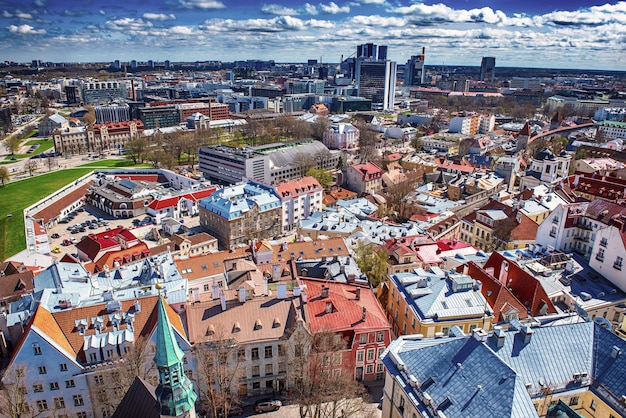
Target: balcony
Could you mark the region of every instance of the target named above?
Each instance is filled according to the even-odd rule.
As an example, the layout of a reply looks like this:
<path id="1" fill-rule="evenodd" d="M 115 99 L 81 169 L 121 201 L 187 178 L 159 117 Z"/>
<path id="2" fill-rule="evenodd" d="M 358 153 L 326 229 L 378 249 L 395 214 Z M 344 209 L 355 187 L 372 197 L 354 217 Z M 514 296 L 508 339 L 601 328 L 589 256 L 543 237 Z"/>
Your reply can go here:
<path id="1" fill-rule="evenodd" d="M 575 235 L 573 236 L 574 240 L 576 240 L 581 241 L 586 243 L 590 242 L 590 237 L 583 235 Z"/>

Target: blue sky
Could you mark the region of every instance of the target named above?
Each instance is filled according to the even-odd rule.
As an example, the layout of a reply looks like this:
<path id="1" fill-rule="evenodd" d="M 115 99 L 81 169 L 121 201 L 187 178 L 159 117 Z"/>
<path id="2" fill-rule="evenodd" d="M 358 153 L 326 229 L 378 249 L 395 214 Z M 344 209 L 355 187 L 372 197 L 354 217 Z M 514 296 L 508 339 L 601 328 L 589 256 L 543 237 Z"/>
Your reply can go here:
<path id="1" fill-rule="evenodd" d="M 514 66 L 626 70 L 626 1 L 612 2 L 573 0 L 540 1 L 536 0 L 467 0 L 433 1 L 401 0 L 269 1 L 233 0 L 72 0 L 0 0 L 0 59 L 27 62 L 36 59 L 57 62 L 107 62 L 115 60 L 194 61 L 212 60 L 273 59 L 279 62 L 302 62 L 313 58 L 332 63 L 355 52 L 357 44 L 371 42 L 389 46 L 389 58 L 402 63 L 426 47 L 426 65 L 456 64 L 463 65 L 479 65 L 482 56 L 496 56 L 498 66 Z"/>

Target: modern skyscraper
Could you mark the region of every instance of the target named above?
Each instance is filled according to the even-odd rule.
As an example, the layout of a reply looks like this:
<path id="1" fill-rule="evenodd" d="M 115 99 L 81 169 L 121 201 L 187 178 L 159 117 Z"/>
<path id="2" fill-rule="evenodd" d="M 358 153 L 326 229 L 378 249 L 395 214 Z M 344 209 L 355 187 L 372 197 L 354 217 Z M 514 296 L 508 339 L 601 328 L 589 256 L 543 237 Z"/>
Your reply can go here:
<path id="1" fill-rule="evenodd" d="M 193 388 L 193 384 L 184 372 L 183 359 L 184 355 L 176 340 L 173 330 L 168 318 L 163 297 L 160 296 L 157 305 L 158 313 L 156 331 L 156 347 L 154 360 L 159 376 L 159 383 L 155 392 L 160 408 L 161 416 L 186 417 L 195 417 L 195 403 L 197 396 Z"/>
<path id="2" fill-rule="evenodd" d="M 393 110 L 394 101 L 397 66 L 396 62 L 387 60 L 387 46 L 378 46 L 372 43 L 357 45 L 357 51 L 354 70 L 355 79 L 359 90 L 359 95 L 368 99 L 372 100 L 372 106 L 380 108 L 383 110 Z"/>
<path id="3" fill-rule="evenodd" d="M 407 86 L 416 86 L 424 84 L 425 82 L 424 61 L 425 63 L 425 48 L 422 48 L 422 54 L 420 55 L 412 56 L 407 62 L 405 69 L 405 79 L 404 84 Z"/>
<path id="4" fill-rule="evenodd" d="M 480 73 L 480 81 L 490 80 L 493 83 L 495 80 L 495 75 L 496 57 L 483 57 L 481 62 Z"/>

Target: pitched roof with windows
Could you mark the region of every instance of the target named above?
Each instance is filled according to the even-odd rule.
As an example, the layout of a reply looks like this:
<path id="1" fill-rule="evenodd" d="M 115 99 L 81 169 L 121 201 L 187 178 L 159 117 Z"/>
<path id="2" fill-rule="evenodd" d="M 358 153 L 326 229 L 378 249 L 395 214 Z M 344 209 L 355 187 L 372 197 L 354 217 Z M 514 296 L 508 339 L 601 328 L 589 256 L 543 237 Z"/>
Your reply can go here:
<path id="1" fill-rule="evenodd" d="M 441 410 L 448 416 L 513 417 L 528 417 L 537 416 L 531 399 L 543 398 L 546 392 L 557 392 L 563 395 L 589 390 L 602 399 L 622 416 L 626 413 L 622 398 L 626 390 L 626 358 L 623 354 L 626 349 L 626 342 L 592 321 L 548 327 L 526 328 L 512 328 L 508 331 L 497 330 L 490 335 L 483 334 L 439 339 L 418 339 L 411 336 L 401 337 L 390 345 L 383 355 L 383 361 L 389 372 L 405 384 L 404 390 L 414 395 L 410 398 L 420 411 L 436 417 L 436 409 Z M 430 407 L 421 401 L 425 392 L 431 397 Z"/>

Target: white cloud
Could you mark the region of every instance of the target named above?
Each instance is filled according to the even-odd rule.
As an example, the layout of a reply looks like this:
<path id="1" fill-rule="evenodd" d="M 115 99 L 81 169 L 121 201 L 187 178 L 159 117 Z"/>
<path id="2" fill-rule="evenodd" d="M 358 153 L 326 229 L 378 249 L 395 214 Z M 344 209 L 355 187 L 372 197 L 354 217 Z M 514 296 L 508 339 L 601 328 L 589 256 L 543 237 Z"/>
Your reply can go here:
<path id="1" fill-rule="evenodd" d="M 238 20 L 230 19 L 211 19 L 206 21 L 199 27 L 203 30 L 216 33 L 225 31 L 234 32 L 250 32 L 269 33 L 282 32 L 303 31 L 307 29 L 331 29 L 335 27 L 335 23 L 327 20 L 309 19 L 311 20 L 303 20 L 299 18 L 290 16 L 279 16 L 269 19 L 261 19 L 263 18 Z"/>
<path id="2" fill-rule="evenodd" d="M 17 17 L 24 20 L 30 20 L 34 17 L 29 13 L 18 11 L 16 12 L 16 17 Z"/>
<path id="3" fill-rule="evenodd" d="M 173 14 L 167 14 L 159 13 L 161 14 L 147 12 L 143 14 L 143 18 L 147 20 L 165 21 L 170 20 L 175 20 L 176 18 L 177 17 Z"/>
<path id="4" fill-rule="evenodd" d="M 29 25 L 25 24 L 20 26 L 12 25 L 8 26 L 8 29 L 11 33 L 23 35 L 38 34 L 46 34 L 46 30 L 44 29 L 36 29 Z"/>
<path id="5" fill-rule="evenodd" d="M 350 7 L 346 5 L 341 7 L 336 4 L 337 3 L 331 2 L 328 5 L 320 3 L 319 6 L 323 13 L 332 14 L 345 13 L 349 13 L 350 11 Z"/>
<path id="6" fill-rule="evenodd" d="M 104 10 L 99 10 L 98 13 L 103 16 L 107 14 L 106 13 Z"/>
<path id="7" fill-rule="evenodd" d="M 166 30 L 170 32 L 170 33 L 178 35 L 192 35 L 197 32 L 192 28 L 185 26 L 174 26 Z"/>
<path id="8" fill-rule="evenodd" d="M 308 3 L 305 3 L 304 7 L 304 11 L 306 14 L 313 15 L 317 15 L 318 13 L 316 6 Z"/>
<path id="9" fill-rule="evenodd" d="M 35 6 L 40 7 L 44 7 L 46 3 L 46 1 L 44 0 L 35 0 L 34 3 Z"/>
<path id="10" fill-rule="evenodd" d="M 121 18 L 105 22 L 105 27 L 110 30 L 119 31 L 140 32 L 150 27 L 152 27 L 152 23 L 148 21 L 144 22 L 142 19 L 128 18 Z"/>
<path id="11" fill-rule="evenodd" d="M 222 9 L 227 7 L 220 1 L 216 0 L 179 0 L 177 4 L 182 8 L 193 9 Z"/>
<path id="12" fill-rule="evenodd" d="M 2 15 L 2 17 L 6 18 L 10 18 L 14 16 L 6 10 L 3 10 Z"/>
<path id="13" fill-rule="evenodd" d="M 384 17 L 375 15 L 364 16 L 360 15 L 352 17 L 351 22 L 357 25 L 373 26 L 382 27 L 401 27 L 406 26 L 407 22 L 406 18 L 400 17 Z"/>
<path id="14" fill-rule="evenodd" d="M 299 14 L 297 10 L 295 9 L 276 4 L 269 4 L 263 6 L 261 10 L 264 13 L 283 16 L 291 16 Z"/>

